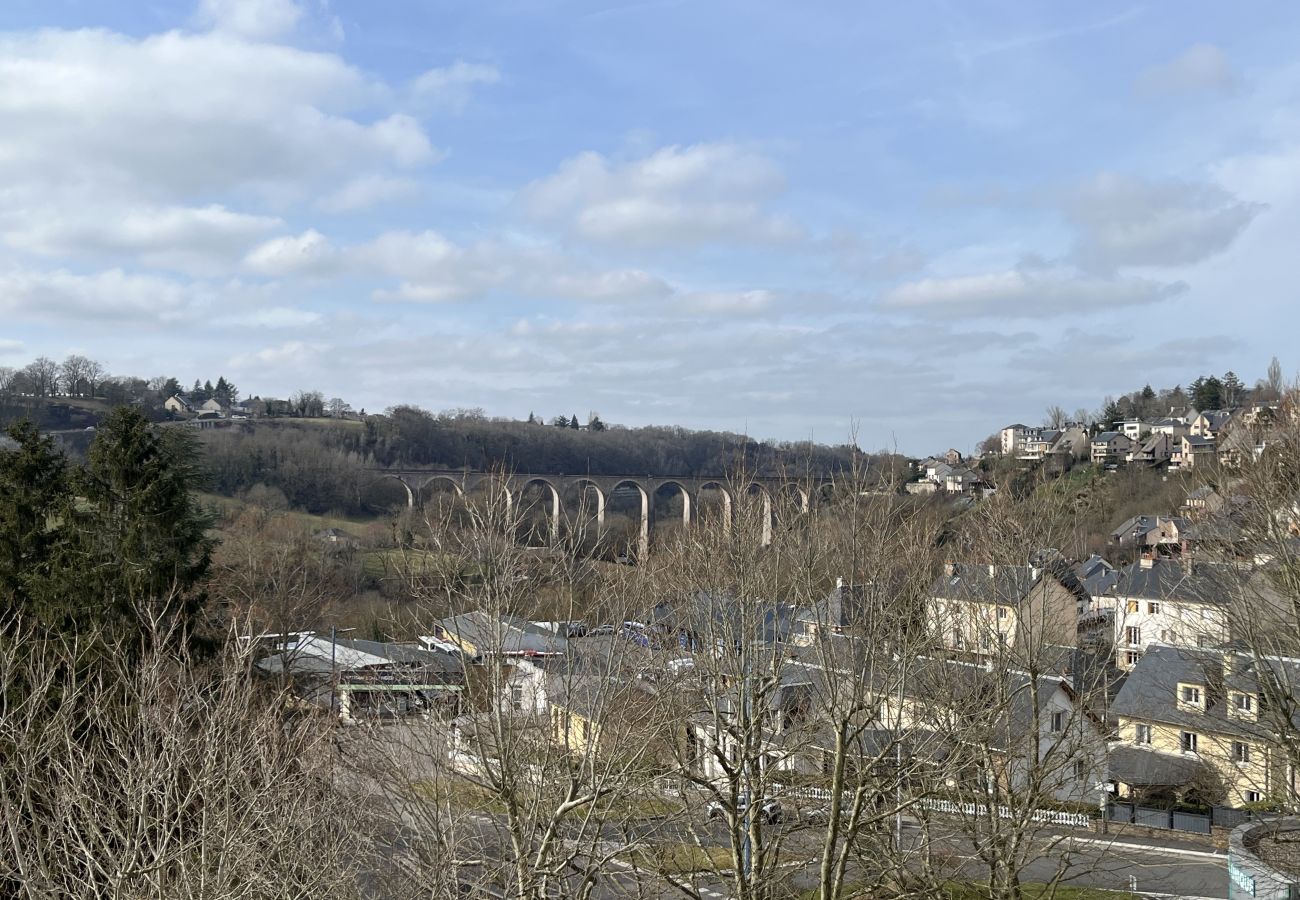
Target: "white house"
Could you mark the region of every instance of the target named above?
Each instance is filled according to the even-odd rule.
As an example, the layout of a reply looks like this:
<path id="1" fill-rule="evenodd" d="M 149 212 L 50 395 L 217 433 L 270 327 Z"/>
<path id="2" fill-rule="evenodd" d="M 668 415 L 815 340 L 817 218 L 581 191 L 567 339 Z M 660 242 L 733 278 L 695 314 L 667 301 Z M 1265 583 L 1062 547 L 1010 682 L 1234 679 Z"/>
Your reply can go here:
<path id="1" fill-rule="evenodd" d="M 1098 608 L 1108 607 L 1110 612 L 1093 623 L 1093 641 L 1106 640 L 1115 648 L 1117 665 L 1126 670 L 1134 668 L 1148 645 L 1157 642 L 1173 646 L 1193 648 L 1220 645 L 1230 638 L 1228 605 L 1244 581 L 1244 574 L 1231 565 L 1145 557 L 1125 568 L 1107 597 L 1098 599 Z"/>

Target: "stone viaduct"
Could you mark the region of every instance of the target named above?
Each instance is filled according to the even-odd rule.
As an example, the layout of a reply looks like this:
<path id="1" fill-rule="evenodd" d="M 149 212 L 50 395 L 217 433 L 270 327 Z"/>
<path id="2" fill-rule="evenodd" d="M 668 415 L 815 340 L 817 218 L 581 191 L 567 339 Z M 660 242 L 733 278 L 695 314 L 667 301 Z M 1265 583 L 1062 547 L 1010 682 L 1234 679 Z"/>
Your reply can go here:
<path id="1" fill-rule="evenodd" d="M 763 544 L 771 543 L 774 496 L 786 500 L 802 512 L 807 512 L 820 498 L 830 479 L 803 481 L 779 477 L 749 477 L 736 482 L 722 477 L 700 477 L 612 475 L 576 475 L 520 473 L 496 473 L 450 469 L 388 468 L 373 470 L 382 477 L 395 479 L 405 487 L 409 507 L 415 507 L 424 489 L 436 484 L 448 485 L 459 499 L 482 489 L 503 491 L 507 507 L 521 501 L 525 491 L 535 486 L 545 491 L 547 517 L 552 538 L 558 537 L 566 496 L 576 496 L 592 510 L 598 527 L 603 529 L 607 506 L 616 490 L 635 491 L 639 499 L 640 517 L 637 545 L 639 556 L 643 558 L 649 549 L 650 533 L 655 521 L 654 498 L 663 488 L 671 488 L 682 496 L 682 524 L 689 526 L 696 516 L 702 491 L 716 491 L 721 505 L 724 522 L 730 525 L 738 491 L 761 498 L 763 518 Z"/>

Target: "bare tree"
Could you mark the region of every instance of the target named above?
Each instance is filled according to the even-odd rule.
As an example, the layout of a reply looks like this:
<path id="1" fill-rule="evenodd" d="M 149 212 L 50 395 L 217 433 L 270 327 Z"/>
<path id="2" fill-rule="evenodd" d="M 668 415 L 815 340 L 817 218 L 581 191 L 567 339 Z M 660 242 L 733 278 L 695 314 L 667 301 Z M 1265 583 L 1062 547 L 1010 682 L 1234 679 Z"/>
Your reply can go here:
<path id="1" fill-rule="evenodd" d="M 1045 414 L 1044 423 L 1046 426 L 1057 429 L 1061 428 L 1067 420 L 1067 416 L 1065 410 L 1058 405 L 1053 405 L 1048 407 Z"/>
<path id="2" fill-rule="evenodd" d="M 0 682 L 7 686 L 0 709 L 0 837 L 0 888 L 8 895 L 29 898 L 80 896 L 207 898 L 238 897 L 283 900 L 306 896 L 361 897 L 359 873 L 376 867 L 367 833 L 376 825 L 364 806 L 330 788 L 331 745 L 318 720 L 290 715 L 290 698 L 251 678 L 251 659 L 231 647 L 213 666 L 164 653 L 151 653 L 133 667 L 115 666 L 89 673 L 77 658 L 79 648 L 27 634 L 29 653 L 0 653 Z"/>
<path id="3" fill-rule="evenodd" d="M 88 374 L 91 361 L 86 357 L 71 353 L 60 366 L 59 379 L 65 391 L 70 395 L 83 396 L 89 386 L 89 379 Z"/>
<path id="4" fill-rule="evenodd" d="M 0 366 L 0 398 L 6 398 L 10 396 L 13 391 L 17 371 L 10 367 Z"/>
<path id="5" fill-rule="evenodd" d="M 352 413 L 352 407 L 344 400 L 338 397 L 334 397 L 329 400 L 325 407 L 331 417 L 340 418 Z"/>
<path id="6" fill-rule="evenodd" d="M 50 358 L 42 356 L 35 360 L 23 369 L 23 373 L 29 380 L 33 393 L 41 397 L 48 397 L 57 391 L 59 372 L 59 365 Z"/>

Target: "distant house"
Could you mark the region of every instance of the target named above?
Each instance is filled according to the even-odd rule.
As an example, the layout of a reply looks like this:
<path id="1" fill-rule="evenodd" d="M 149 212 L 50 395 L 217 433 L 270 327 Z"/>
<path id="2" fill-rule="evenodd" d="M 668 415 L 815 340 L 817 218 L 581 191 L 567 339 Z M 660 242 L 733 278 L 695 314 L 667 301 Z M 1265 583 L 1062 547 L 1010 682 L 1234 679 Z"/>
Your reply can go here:
<path id="1" fill-rule="evenodd" d="M 1176 439 L 1190 432 L 1190 425 L 1180 417 L 1171 416 L 1158 419 L 1151 423 L 1151 433 L 1156 434 L 1164 434 Z"/>
<path id="2" fill-rule="evenodd" d="M 183 397 L 179 395 L 173 395 L 165 400 L 163 404 L 165 410 L 174 414 L 187 414 L 193 412 L 191 404 Z"/>
<path id="3" fill-rule="evenodd" d="M 1136 465 L 1155 466 L 1167 465 L 1173 457 L 1176 439 L 1166 433 L 1151 433 L 1141 444 L 1131 451 L 1127 458 L 1129 462 Z"/>
<path id="4" fill-rule="evenodd" d="M 1217 455 L 1217 443 L 1213 437 L 1191 434 L 1182 437 L 1178 448 L 1171 457 L 1171 465 L 1180 470 L 1194 469 L 1198 466 L 1203 467 L 1213 462 Z"/>
<path id="5" fill-rule="evenodd" d="M 524 620 L 504 615 L 497 617 L 483 611 L 473 611 L 441 620 L 433 626 L 433 638 L 458 646 L 467 660 L 483 661 L 489 658 L 561 656 L 567 651 L 568 643 L 566 638 Z"/>
<path id="6" fill-rule="evenodd" d="M 226 409 L 225 405 L 215 398 L 210 398 L 198 407 L 200 412 L 214 412 L 220 414 L 225 413 Z"/>
<path id="7" fill-rule="evenodd" d="M 1000 432 L 1000 443 L 1002 456 L 1011 456 L 1021 449 L 1030 433 L 1039 429 L 1032 429 L 1019 423 L 1004 427 Z"/>
<path id="8" fill-rule="evenodd" d="M 1178 555 L 1183 532 L 1191 523 L 1182 517 L 1166 516 L 1139 515 L 1128 519 L 1110 533 L 1110 544 L 1121 549 L 1134 547 L 1158 555 L 1171 556 Z"/>
<path id="9" fill-rule="evenodd" d="M 344 722 L 375 718 L 388 718 L 427 711 L 437 706 L 455 707 L 465 684 L 460 660 L 449 654 L 430 651 L 416 645 L 340 639 L 333 641 L 311 634 L 305 634 L 257 662 L 263 673 L 293 677 L 295 692 L 306 702 L 335 711 Z"/>
<path id="10" fill-rule="evenodd" d="M 984 483 L 978 472 L 968 469 L 958 469 L 948 473 L 944 481 L 945 490 L 949 493 L 956 494 L 969 494 Z"/>
<path id="11" fill-rule="evenodd" d="M 1116 465 L 1125 461 L 1134 446 L 1134 441 L 1117 431 L 1100 432 L 1091 442 L 1091 462 L 1100 465 Z"/>
<path id="12" fill-rule="evenodd" d="M 945 649 L 978 655 L 995 653 L 1045 643 L 1066 646 L 1076 645 L 1080 592 L 1077 585 L 1066 584 L 1056 572 L 1029 566 L 1007 566 L 948 563 L 930 587 L 927 614 L 929 630 L 936 643 Z"/>
<path id="13" fill-rule="evenodd" d="M 1236 410 L 1209 410 L 1201 412 L 1190 422 L 1190 435 L 1202 437 L 1216 437 L 1233 419 Z"/>
<path id="14" fill-rule="evenodd" d="M 1130 440 L 1136 443 L 1152 431 L 1152 425 L 1149 423 L 1140 419 L 1135 418 L 1131 419 L 1126 419 L 1115 423 L 1117 430 Z"/>

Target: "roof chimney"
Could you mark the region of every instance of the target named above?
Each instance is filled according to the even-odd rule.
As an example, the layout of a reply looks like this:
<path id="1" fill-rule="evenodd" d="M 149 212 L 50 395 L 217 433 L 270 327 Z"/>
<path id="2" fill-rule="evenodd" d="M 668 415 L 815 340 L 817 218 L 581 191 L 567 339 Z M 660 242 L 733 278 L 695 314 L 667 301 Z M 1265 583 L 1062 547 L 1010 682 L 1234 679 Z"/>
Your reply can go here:
<path id="1" fill-rule="evenodd" d="M 1153 569 L 1155 560 L 1153 555 L 1144 554 L 1140 557 L 1139 564 L 1142 569 Z"/>

